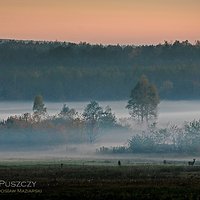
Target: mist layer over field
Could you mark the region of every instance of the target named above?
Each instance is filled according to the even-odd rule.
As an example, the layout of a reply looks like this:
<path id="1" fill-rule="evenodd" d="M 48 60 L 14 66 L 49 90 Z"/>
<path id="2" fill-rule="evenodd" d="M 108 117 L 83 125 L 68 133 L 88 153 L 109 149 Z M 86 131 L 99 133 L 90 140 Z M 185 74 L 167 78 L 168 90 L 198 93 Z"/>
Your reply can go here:
<path id="1" fill-rule="evenodd" d="M 160 105 L 159 106 L 159 113 L 158 122 L 161 123 L 169 123 L 167 122 L 176 123 L 182 123 L 185 121 L 190 121 L 194 119 L 199 119 L 200 117 L 200 101 L 161 101 Z M 33 102 L 29 101 L 23 102 L 13 102 L 7 101 L 5 102 L 0 102 L 0 120 L 5 119 L 10 116 L 13 115 L 19 115 L 23 113 L 29 112 L 33 112 L 32 111 Z M 99 104 L 104 107 L 108 104 L 112 109 L 118 119 L 121 118 L 125 118 L 130 117 L 128 111 L 125 107 L 127 103 L 127 101 L 100 101 Z M 44 104 L 47 106 L 47 110 L 50 115 L 58 113 L 61 109 L 64 103 L 66 103 L 66 102 L 48 102 Z M 78 112 L 82 112 L 84 108 L 87 104 L 89 102 L 68 102 L 67 101 L 67 105 L 71 108 L 75 108 Z"/>
<path id="2" fill-rule="evenodd" d="M 133 125 L 130 122 L 128 110 L 125 108 L 127 101 L 111 101 L 107 102 L 99 102 L 100 106 L 104 107 L 108 104 L 111 108 L 113 113 L 115 113 L 118 122 L 123 124 L 129 123 L 133 130 L 121 130 L 111 129 L 101 132 L 97 135 L 93 144 L 79 142 L 78 138 L 83 137 L 80 133 L 72 137 L 73 139 L 69 141 L 65 134 L 61 133 L 55 133 L 50 130 L 38 132 L 31 132 L 27 134 L 26 132 L 19 134 L 15 134 L 11 131 L 7 134 L 1 136 L 1 147 L 0 158 L 4 160 L 21 159 L 57 159 L 80 158 L 94 158 L 98 157 L 102 159 L 102 155 L 96 155 L 96 150 L 103 146 L 108 147 L 115 147 L 126 146 L 133 135 L 139 134 L 143 131 L 140 130 L 141 126 Z M 170 124 L 182 126 L 186 121 L 198 120 L 200 117 L 200 101 L 162 101 L 159 106 L 157 123 L 159 127 L 164 127 Z M 0 102 L 0 115 L 1 121 L 12 115 L 19 115 L 28 112 L 32 113 L 32 102 Z M 48 102 L 45 104 L 49 115 L 53 115 L 59 113 L 63 105 L 62 102 Z M 67 104 L 70 108 L 74 108 L 81 114 L 88 102 L 67 102 Z M 116 157 L 132 157 L 132 155 L 124 155 L 126 154 Z M 158 158 L 162 160 L 164 156 L 160 155 Z M 115 155 L 110 156 L 106 156 L 110 159 Z"/>

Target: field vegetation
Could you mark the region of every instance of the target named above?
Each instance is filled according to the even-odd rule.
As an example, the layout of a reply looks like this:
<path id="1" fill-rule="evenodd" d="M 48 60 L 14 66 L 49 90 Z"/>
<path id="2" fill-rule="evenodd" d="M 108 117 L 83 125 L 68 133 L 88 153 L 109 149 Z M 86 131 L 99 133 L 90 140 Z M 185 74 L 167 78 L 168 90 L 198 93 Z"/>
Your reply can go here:
<path id="1" fill-rule="evenodd" d="M 117 162 L 112 166 L 78 165 L 69 165 L 65 164 L 61 167 L 61 163 L 53 164 L 42 164 L 36 165 L 4 166 L 0 165 L 1 180 L 32 180 L 37 181 L 36 188 L 42 190 L 42 193 L 17 194 L 1 193 L 0 197 L 4 199 L 10 199 L 14 197 L 16 199 L 33 199 L 37 198 L 54 199 L 62 199 L 66 198 L 73 199 L 107 199 L 111 200 L 117 199 L 118 200 L 128 199 L 198 199 L 200 196 L 199 186 L 200 187 L 200 166 L 193 166 L 169 164 L 136 164 L 128 166 L 123 166 L 123 161 L 121 166 L 117 166 Z"/>

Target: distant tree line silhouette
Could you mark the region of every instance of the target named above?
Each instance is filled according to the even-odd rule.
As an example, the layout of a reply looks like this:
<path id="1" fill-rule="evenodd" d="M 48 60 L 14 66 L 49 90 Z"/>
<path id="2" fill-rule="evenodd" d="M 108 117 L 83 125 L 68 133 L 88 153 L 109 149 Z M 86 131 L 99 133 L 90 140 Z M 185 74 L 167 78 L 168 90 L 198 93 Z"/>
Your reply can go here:
<path id="1" fill-rule="evenodd" d="M 94 99 L 98 100 L 125 99 L 129 97 L 130 90 L 135 86 L 142 74 L 145 74 L 151 82 L 157 85 L 161 99 L 200 99 L 200 42 L 198 41 L 194 44 L 190 44 L 187 40 L 182 42 L 176 41 L 172 43 L 166 42 L 162 44 L 137 46 L 131 45 L 122 46 L 118 45 L 103 45 L 99 44 L 93 45 L 86 43 L 51 42 L 39 41 L 0 40 L 0 100 L 32 100 L 35 95 L 40 94 L 47 100 L 85 100 Z"/>

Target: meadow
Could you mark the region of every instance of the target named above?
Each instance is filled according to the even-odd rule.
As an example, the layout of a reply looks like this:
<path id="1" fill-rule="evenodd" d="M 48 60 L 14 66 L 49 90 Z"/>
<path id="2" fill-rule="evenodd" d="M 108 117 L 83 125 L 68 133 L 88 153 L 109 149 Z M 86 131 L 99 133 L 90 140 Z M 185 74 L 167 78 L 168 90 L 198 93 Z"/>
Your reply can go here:
<path id="1" fill-rule="evenodd" d="M 130 159 L 121 160 L 121 166 L 118 166 L 118 159 L 90 159 L 86 160 L 82 159 L 71 160 L 43 161 L 14 161 L 12 162 L 4 161 L 0 163 L 0 179 L 6 181 L 16 180 L 21 181 L 35 181 L 36 185 L 35 192 L 28 191 L 27 193 L 22 193 L 18 192 L 12 193 L 11 191 L 5 192 L 1 185 L 0 192 L 0 199 L 38 199 L 39 197 L 43 199 L 97 199 L 121 200 L 126 199 L 176 199 L 199 199 L 200 195 L 200 163 L 197 161 L 194 166 L 188 166 L 188 159 L 178 160 L 167 160 L 166 164 L 161 160 L 150 162 L 137 162 Z"/>

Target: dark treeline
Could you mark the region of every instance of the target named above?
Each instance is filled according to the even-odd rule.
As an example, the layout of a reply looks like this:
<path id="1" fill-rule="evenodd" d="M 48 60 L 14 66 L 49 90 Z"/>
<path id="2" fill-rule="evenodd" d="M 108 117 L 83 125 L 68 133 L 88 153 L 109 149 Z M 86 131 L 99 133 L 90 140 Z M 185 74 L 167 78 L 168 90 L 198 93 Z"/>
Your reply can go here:
<path id="1" fill-rule="evenodd" d="M 162 99 L 196 99 L 200 98 L 200 43 L 198 40 L 195 44 L 191 44 L 187 41 L 170 43 L 166 42 L 164 44 L 143 46 L 97 45 L 92 45 L 85 43 L 48 42 L 30 41 L 4 40 L 0 40 L 0 100 L 31 100 L 36 94 L 40 94 L 44 96 L 46 100 L 84 100 L 95 99 L 99 100 L 126 99 L 130 96 L 130 91 L 135 85 L 142 74 L 146 75 L 150 81 L 156 84 Z"/>

